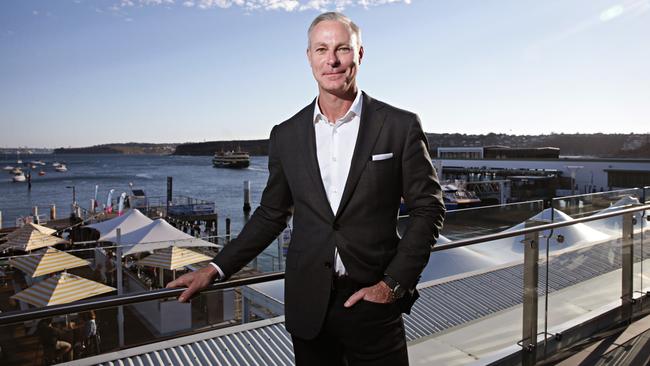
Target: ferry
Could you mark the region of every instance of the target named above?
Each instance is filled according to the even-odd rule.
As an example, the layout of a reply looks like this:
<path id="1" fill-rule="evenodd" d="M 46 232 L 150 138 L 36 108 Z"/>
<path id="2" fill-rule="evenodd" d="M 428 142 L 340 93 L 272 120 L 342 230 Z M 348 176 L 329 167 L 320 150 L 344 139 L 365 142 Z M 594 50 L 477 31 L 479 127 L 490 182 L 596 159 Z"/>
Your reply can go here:
<path id="1" fill-rule="evenodd" d="M 223 151 L 215 153 L 212 161 L 214 167 L 219 168 L 245 168 L 249 167 L 250 163 L 250 157 L 249 153 L 238 150 L 239 151 Z"/>

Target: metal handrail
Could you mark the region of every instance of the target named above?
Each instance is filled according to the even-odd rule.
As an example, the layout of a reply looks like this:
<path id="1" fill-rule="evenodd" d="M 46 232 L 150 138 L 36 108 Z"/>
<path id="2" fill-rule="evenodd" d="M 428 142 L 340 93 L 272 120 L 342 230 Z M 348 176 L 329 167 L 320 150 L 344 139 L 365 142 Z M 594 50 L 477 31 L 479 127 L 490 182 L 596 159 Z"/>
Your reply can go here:
<path id="1" fill-rule="evenodd" d="M 73 313 L 131 304 L 167 298 L 176 297 L 183 292 L 186 288 L 176 288 L 172 289 L 165 289 L 122 295 L 116 295 L 76 302 L 71 304 L 64 304 L 26 310 L 27 311 L 13 311 L 0 314 L 0 326 L 21 322 L 69 314 Z M 219 290 L 276 280 L 284 278 L 284 272 L 275 272 L 255 276 L 215 283 L 200 292 Z"/>
<path id="2" fill-rule="evenodd" d="M 23 311 L 15 311 L 0 314 L 0 326 L 26 321 L 92 310 L 167 298 L 176 297 L 183 292 L 184 288 L 177 289 L 166 289 L 123 295 L 117 295 L 66 304 L 51 306 Z M 553 229 L 596 220 L 613 217 L 645 210 L 650 210 L 650 204 L 646 204 L 603 214 L 600 214 L 564 222 L 546 224 L 509 232 L 491 234 L 469 239 L 458 240 L 448 244 L 432 248 L 432 252 L 439 251 L 482 243 L 489 241 L 518 236 L 540 231 Z M 284 272 L 275 272 L 246 278 L 216 283 L 201 291 L 210 291 L 230 288 L 275 280 L 284 279 Z"/>
<path id="3" fill-rule="evenodd" d="M 642 205 L 607 213 L 594 215 L 568 221 L 553 223 L 539 225 L 514 231 L 497 233 L 490 234 L 473 238 L 457 240 L 447 244 L 433 247 L 431 251 L 440 251 L 455 248 L 478 244 L 490 241 L 512 237 L 523 235 L 534 232 L 549 230 L 581 223 L 599 220 L 612 217 L 621 216 L 625 214 L 641 211 L 650 210 L 650 204 Z"/>

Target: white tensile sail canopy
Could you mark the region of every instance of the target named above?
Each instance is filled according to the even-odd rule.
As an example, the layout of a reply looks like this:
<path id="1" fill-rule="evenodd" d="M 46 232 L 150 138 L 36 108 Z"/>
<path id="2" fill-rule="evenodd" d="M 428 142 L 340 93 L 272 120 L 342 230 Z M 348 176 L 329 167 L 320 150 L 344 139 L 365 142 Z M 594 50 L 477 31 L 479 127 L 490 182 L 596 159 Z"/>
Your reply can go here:
<path id="1" fill-rule="evenodd" d="M 167 248 L 172 246 L 181 247 L 217 247 L 217 245 L 201 239 L 194 237 L 175 228 L 166 221 L 162 219 L 158 219 L 145 226 L 121 236 L 121 240 L 119 244 L 125 247 L 123 251 L 123 256 L 136 253 L 150 251 Z M 104 239 L 106 241 L 111 241 L 115 242 L 117 240 L 116 236 L 111 236 Z"/>
<path id="2" fill-rule="evenodd" d="M 622 224 L 623 216 L 616 216 L 614 217 L 584 223 L 588 226 L 592 228 L 609 234 L 613 237 L 622 237 Z M 636 198 L 631 196 L 626 196 L 616 201 L 613 205 L 596 213 L 601 214 L 618 211 L 623 209 L 630 208 L 635 205 L 639 205 L 640 201 Z M 637 212 L 633 215 L 636 219 L 637 224 L 633 227 L 635 231 L 648 229 L 649 226 L 647 220 L 645 220 L 641 212 Z"/>
<path id="3" fill-rule="evenodd" d="M 548 230 L 540 232 L 539 241 L 539 246 L 540 250 L 545 250 L 547 241 L 548 241 L 550 252 L 578 246 L 592 244 L 609 239 L 609 236 L 582 223 L 580 223 L 555 229 L 552 232 Z M 520 236 L 496 240 L 473 246 L 473 249 L 477 252 L 485 254 L 496 261 L 503 263 L 514 261 L 523 260 L 524 246 L 523 248 L 524 235 Z M 560 222 L 573 221 L 573 218 L 561 211 L 549 208 L 528 219 L 532 221 L 553 222 Z M 503 231 L 510 232 L 524 229 L 526 224 L 523 222 Z"/>
<path id="4" fill-rule="evenodd" d="M 95 229 L 95 230 L 99 231 L 100 235 L 99 241 L 114 241 L 118 227 L 121 231 L 122 236 L 123 235 L 143 227 L 153 222 L 152 220 L 138 210 L 136 209 L 129 209 L 124 215 L 116 217 L 112 219 L 100 222 L 95 224 L 87 225 L 86 227 Z"/>
<path id="5" fill-rule="evenodd" d="M 501 263 L 487 254 L 477 252 L 471 247 L 464 247 L 449 249 L 441 251 L 432 252 L 428 263 L 422 273 L 420 282 L 424 282 L 464 273 L 493 267 Z M 440 234 L 436 246 L 443 246 L 451 241 Z"/>

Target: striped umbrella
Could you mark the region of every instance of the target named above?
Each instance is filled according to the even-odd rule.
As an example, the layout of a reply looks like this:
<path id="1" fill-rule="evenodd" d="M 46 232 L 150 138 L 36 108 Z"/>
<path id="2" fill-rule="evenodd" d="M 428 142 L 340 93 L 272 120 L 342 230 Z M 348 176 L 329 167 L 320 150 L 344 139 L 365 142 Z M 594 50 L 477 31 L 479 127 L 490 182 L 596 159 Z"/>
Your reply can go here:
<path id="1" fill-rule="evenodd" d="M 9 264 L 19 269 L 31 277 L 36 277 L 47 274 L 65 270 L 71 268 L 79 267 L 88 265 L 91 263 L 62 251 L 60 251 L 54 248 L 49 248 L 46 250 L 42 250 L 39 254 L 13 258 L 9 260 Z"/>
<path id="2" fill-rule="evenodd" d="M 212 257 L 199 253 L 189 249 L 178 247 L 171 247 L 169 248 L 163 249 L 137 262 L 138 265 L 149 266 L 172 270 L 178 269 L 190 264 L 211 260 Z"/>
<path id="3" fill-rule="evenodd" d="M 68 303 L 101 294 L 111 292 L 117 289 L 71 274 L 64 272 L 40 282 L 10 297 L 39 307 Z"/>
<path id="4" fill-rule="evenodd" d="M 29 251 L 62 243 L 66 243 L 68 241 L 52 235 L 57 231 L 37 224 L 29 223 L 14 231 L 6 236 L 6 242 L 0 246 L 0 250 L 8 249 L 12 249 L 25 251 Z"/>

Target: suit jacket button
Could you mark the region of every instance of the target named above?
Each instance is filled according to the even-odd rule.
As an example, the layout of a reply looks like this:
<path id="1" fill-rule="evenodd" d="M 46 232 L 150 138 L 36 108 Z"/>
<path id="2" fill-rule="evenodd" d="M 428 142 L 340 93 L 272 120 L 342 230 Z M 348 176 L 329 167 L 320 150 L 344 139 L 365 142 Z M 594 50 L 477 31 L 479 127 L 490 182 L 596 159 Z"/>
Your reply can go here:
<path id="1" fill-rule="evenodd" d="M 332 268 L 332 263 L 330 262 L 325 262 L 324 265 L 325 268 L 330 269 Z"/>

